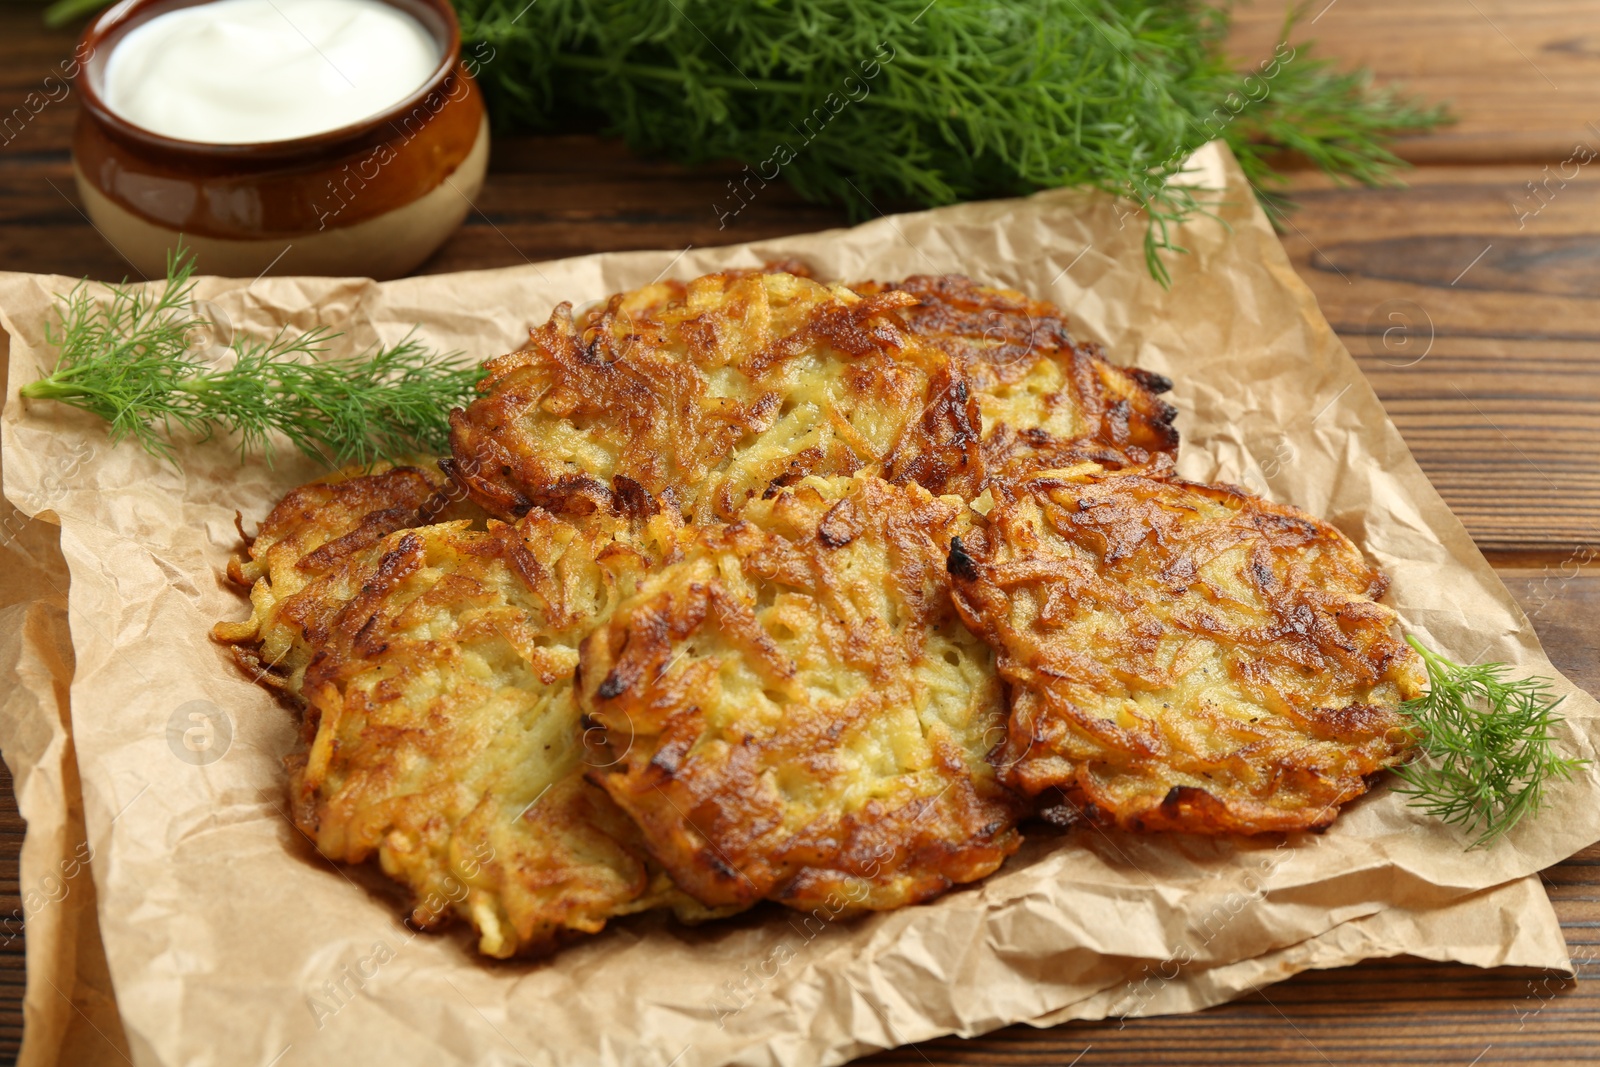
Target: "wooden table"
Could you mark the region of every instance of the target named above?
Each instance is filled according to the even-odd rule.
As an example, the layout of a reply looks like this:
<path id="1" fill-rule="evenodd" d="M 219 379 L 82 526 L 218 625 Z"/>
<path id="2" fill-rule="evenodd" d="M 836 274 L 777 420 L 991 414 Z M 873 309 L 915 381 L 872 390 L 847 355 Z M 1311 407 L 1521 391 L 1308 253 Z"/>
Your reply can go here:
<path id="1" fill-rule="evenodd" d="M 1407 189 L 1340 189 L 1313 173 L 1294 176 L 1300 203 L 1283 240 L 1296 266 L 1379 393 L 1422 465 L 1526 608 L 1557 667 L 1592 692 L 1600 687 L 1600 441 L 1600 165 L 1561 164 L 1600 150 L 1600 1 L 1568 0 L 1316 0 L 1301 37 L 1316 36 L 1322 53 L 1373 67 L 1381 80 L 1403 79 L 1430 98 L 1452 100 L 1461 122 L 1444 132 L 1403 142 L 1401 152 L 1416 164 Z M 1586 983 L 1544 982 L 1544 975 L 1399 960 L 1306 974 L 1219 1008 L 1187 1016 L 1034 1029 L 1018 1026 L 977 1039 L 932 1041 L 861 1061 L 885 1064 L 1167 1064 L 1578 1063 L 1600 1059 L 1600 996 Z M 712 212 L 728 175 L 639 161 L 613 143 L 585 137 L 502 137 L 496 143 L 489 182 L 465 228 L 424 268 L 431 272 L 499 266 L 604 250 L 730 243 L 840 224 L 843 216 L 770 187 L 724 231 Z M 48 107 L 0 151 L 0 268 L 119 279 L 129 270 L 85 222 L 72 191 L 67 145 L 75 111 L 71 100 Z M 74 35 L 42 31 L 33 6 L 0 7 L 0 120 L 70 52 Z M 1600 846 L 1543 873 L 1582 977 L 1600 974 Z M 21 941 L 0 953 L 0 1056 L 11 1056 L 20 1037 Z M 1244 64 L 1270 54 L 1283 3 L 1264 1 L 1239 13 L 1233 48 Z M 7 780 L 0 815 L 0 915 L 19 907 L 16 856 L 22 832 Z"/>

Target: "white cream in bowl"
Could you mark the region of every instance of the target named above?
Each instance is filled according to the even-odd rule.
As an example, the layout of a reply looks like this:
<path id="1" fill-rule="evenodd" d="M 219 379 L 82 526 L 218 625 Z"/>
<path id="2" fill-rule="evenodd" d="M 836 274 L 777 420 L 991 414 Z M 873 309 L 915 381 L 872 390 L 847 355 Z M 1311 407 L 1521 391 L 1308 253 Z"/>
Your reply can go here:
<path id="1" fill-rule="evenodd" d="M 115 45 L 106 63 L 101 94 L 107 107 L 131 124 L 172 139 L 214 144 L 246 144 L 297 139 L 345 127 L 391 108 L 421 89 L 441 62 L 441 45 L 416 18 L 380 0 L 219 0 L 169 11 L 133 28 Z"/>

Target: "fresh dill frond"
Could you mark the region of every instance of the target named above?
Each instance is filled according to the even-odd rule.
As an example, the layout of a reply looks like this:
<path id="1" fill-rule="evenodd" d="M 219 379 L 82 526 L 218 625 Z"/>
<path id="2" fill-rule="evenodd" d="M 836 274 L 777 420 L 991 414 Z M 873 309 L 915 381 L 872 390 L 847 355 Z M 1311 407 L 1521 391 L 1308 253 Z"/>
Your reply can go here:
<path id="1" fill-rule="evenodd" d="M 1411 797 L 1410 803 L 1431 815 L 1477 835 L 1471 848 L 1488 844 L 1543 807 L 1545 784 L 1553 778 L 1565 779 L 1589 761 L 1555 756 L 1553 731 L 1560 720 L 1557 710 L 1562 699 L 1553 695 L 1548 678 L 1512 679 L 1505 664 L 1462 665 L 1452 662 L 1408 635 L 1406 639 L 1422 658 L 1427 669 L 1429 688 L 1425 696 L 1404 703 L 1401 710 L 1414 721 L 1419 742 L 1418 756 L 1398 769 L 1402 783 L 1396 790 Z"/>
<path id="2" fill-rule="evenodd" d="M 692 164 L 731 159 L 748 165 L 711 212 L 725 224 L 770 182 L 784 180 L 809 199 L 839 201 L 863 218 L 913 202 L 932 204 L 1082 185 L 1134 200 L 1145 213 L 1147 265 L 1166 282 L 1162 251 L 1176 251 L 1174 226 L 1215 204 L 1216 195 L 1175 181 L 1188 154 L 1214 138 L 1226 139 L 1257 189 L 1270 198 L 1282 184 L 1273 167 L 1287 150 L 1344 180 L 1386 183 L 1403 164 L 1385 145 L 1389 135 L 1448 121 L 1443 109 L 1419 106 L 1393 89 L 1374 90 L 1365 73 L 1337 73 L 1302 44 L 1284 45 L 1243 70 L 1226 53 L 1230 17 L 1226 7 L 1186 0 L 1046 0 L 1014 5 L 978 0 L 599 0 L 457 0 L 467 59 L 488 92 L 497 123 L 524 128 L 599 128 L 621 136 L 635 149 Z M 1284 42 L 1304 5 L 1295 5 L 1280 32 Z"/>
<path id="3" fill-rule="evenodd" d="M 175 463 L 172 436 L 178 430 L 204 441 L 220 433 L 236 435 L 241 459 L 260 453 L 270 464 L 279 434 L 302 452 L 333 467 L 447 450 L 450 410 L 469 401 L 481 368 L 433 351 L 409 336 L 397 344 L 352 356 L 328 358 L 325 353 L 338 335 L 319 329 L 295 335 L 286 330 L 268 339 L 234 336 L 229 367 L 194 344 L 195 335 L 214 326 L 197 311 L 193 298 L 194 258 L 180 250 L 169 255 L 167 277 L 159 286 L 111 285 L 108 297 L 98 297 L 84 281 L 61 299 L 59 326 L 47 323 L 46 339 L 59 353 L 51 374 L 20 389 L 22 397 L 57 401 L 89 412 L 108 422 L 112 442 L 131 437 L 150 453 Z"/>
<path id="4" fill-rule="evenodd" d="M 1260 107 L 1242 109 L 1236 122 L 1225 133 L 1230 147 L 1275 225 L 1294 204 L 1283 192 L 1288 176 L 1273 169 L 1272 161 L 1283 153 L 1295 153 L 1342 184 L 1398 185 L 1398 173 L 1408 165 L 1387 147 L 1387 138 L 1398 131 L 1429 129 L 1451 121 L 1447 108 L 1423 105 L 1392 87 L 1374 87 L 1369 71 L 1338 72 L 1328 61 L 1302 56 L 1282 66 Z"/>

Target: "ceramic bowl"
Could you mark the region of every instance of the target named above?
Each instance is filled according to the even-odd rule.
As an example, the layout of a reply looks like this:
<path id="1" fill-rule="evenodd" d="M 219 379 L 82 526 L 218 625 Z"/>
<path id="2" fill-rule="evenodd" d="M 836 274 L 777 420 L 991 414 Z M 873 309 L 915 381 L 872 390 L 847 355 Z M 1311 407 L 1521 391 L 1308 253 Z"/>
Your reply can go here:
<path id="1" fill-rule="evenodd" d="M 394 107 L 349 126 L 298 139 L 247 144 L 213 144 L 174 139 L 138 127 L 108 109 L 101 94 L 106 62 L 123 34 L 159 14 L 210 0 L 125 0 L 108 9 L 87 28 L 79 55 L 87 56 L 77 79 L 83 100 L 73 145 L 75 180 L 89 216 L 100 232 L 138 271 L 151 278 L 165 275 L 168 252 L 181 243 L 195 252 L 200 272 L 252 278 L 264 273 L 350 275 L 391 278 L 414 270 L 458 228 L 481 189 L 489 155 L 489 131 L 481 92 L 460 59 L 459 27 L 450 0 L 383 0 L 416 17 L 441 44 L 441 62 L 420 89 Z"/>

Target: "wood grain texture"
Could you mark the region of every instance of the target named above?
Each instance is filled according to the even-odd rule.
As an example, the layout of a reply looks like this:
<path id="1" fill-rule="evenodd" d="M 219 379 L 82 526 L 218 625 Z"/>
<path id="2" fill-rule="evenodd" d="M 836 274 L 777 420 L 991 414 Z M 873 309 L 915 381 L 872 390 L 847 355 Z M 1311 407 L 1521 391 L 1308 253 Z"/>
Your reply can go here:
<path id="1" fill-rule="evenodd" d="M 14 1057 L 21 1040 L 22 1024 L 22 1005 L 25 977 L 25 945 L 19 877 L 19 859 L 25 828 L 14 797 L 9 769 L 0 763 L 0 1062 L 7 1062 Z"/>
<path id="2" fill-rule="evenodd" d="M 1588 0 L 1306 0 L 1260 0 L 1237 5 L 1231 51 L 1245 66 L 1272 53 L 1289 2 L 1303 2 L 1307 13 L 1290 40 L 1316 40 L 1318 54 L 1337 58 L 1341 65 L 1370 67 L 1381 84 L 1402 83 L 1427 100 L 1449 103 L 1459 122 L 1445 130 L 1400 141 L 1398 153 L 1416 163 L 1558 162 L 1579 140 L 1600 147 L 1600 133 L 1590 123 L 1600 122 L 1600 7 Z"/>
<path id="3" fill-rule="evenodd" d="M 1483 548 L 1568 550 L 1600 543 L 1600 372 L 1594 361 L 1600 339 L 1600 181 L 1586 169 L 1553 193 L 1536 216 L 1520 218 L 1511 208 L 1533 167 L 1420 167 L 1407 190 L 1340 189 L 1319 175 L 1302 175 L 1296 182 L 1302 209 L 1292 217 L 1282 240 L 1301 277 L 1314 289 L 1324 313 L 1358 360 L 1433 482 Z"/>
<path id="4" fill-rule="evenodd" d="M 1310 173 L 1295 177 L 1302 208 L 1286 228 L 1284 245 L 1435 483 L 1497 566 L 1537 626 L 1555 664 L 1582 686 L 1600 689 L 1600 572 L 1573 566 L 1600 543 L 1600 364 L 1600 183 L 1593 165 L 1561 167 L 1580 141 L 1599 151 L 1600 3 L 1593 0 L 1386 0 L 1314 0 L 1298 41 L 1314 35 L 1322 52 L 1455 104 L 1460 125 L 1401 145 L 1406 158 L 1426 164 L 1410 174 L 1410 190 L 1343 190 Z M 974 1041 L 942 1040 L 883 1054 L 862 1063 L 964 1065 L 1503 1063 L 1593 1063 L 1600 1032 L 1600 998 L 1587 983 L 1550 983 L 1545 975 L 1398 960 L 1308 974 L 1198 1015 L 1038 1030 L 1017 1026 Z M 731 170 L 692 171 L 632 157 L 616 143 L 589 137 L 498 138 L 489 181 L 466 225 L 424 269 L 431 272 L 512 265 L 595 251 L 725 244 L 846 224 L 838 210 L 804 203 L 782 186 L 768 187 L 724 229 L 717 222 Z M 75 203 L 67 148 L 76 108 L 72 98 L 16 117 L 73 48 L 75 33 L 43 30 L 31 5 L 0 5 L 0 268 L 121 279 L 130 269 L 90 228 Z M 1594 847 L 1544 873 L 1583 979 L 1600 974 L 1600 850 Z M 22 939 L 0 945 L 0 1063 L 13 1056 L 20 1034 Z M 21 829 L 7 776 L 0 784 L 0 923 L 19 908 L 16 861 Z M 1270 53 L 1283 2 L 1239 6 L 1233 52 L 1245 60 Z"/>

